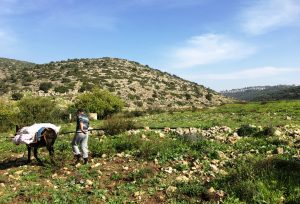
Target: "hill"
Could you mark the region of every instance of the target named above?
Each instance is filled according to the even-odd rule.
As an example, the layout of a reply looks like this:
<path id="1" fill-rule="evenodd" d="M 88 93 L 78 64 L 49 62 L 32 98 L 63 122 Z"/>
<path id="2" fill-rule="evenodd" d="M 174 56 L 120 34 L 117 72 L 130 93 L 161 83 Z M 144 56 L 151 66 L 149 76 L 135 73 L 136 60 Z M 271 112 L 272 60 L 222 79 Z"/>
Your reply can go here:
<path id="1" fill-rule="evenodd" d="M 234 98 L 239 100 L 252 101 L 264 101 L 285 100 L 293 100 L 300 99 L 300 86 L 290 85 L 280 85 L 276 86 L 262 86 L 248 87 L 240 89 L 236 89 L 228 90 L 220 92 L 222 94 L 226 96 Z"/>
<path id="2" fill-rule="evenodd" d="M 104 57 L 106 58 L 88 59 L 73 59 L 64 61 L 52 62 L 45 64 L 36 64 L 0 58 L 0 69 L 2 77 L 0 88 L 0 95 L 10 96 L 14 92 L 24 92 L 28 91 L 42 96 L 52 95 L 65 97 L 71 100 L 80 92 L 88 91 L 95 86 L 99 86 L 112 92 L 122 98 L 125 102 L 128 109 L 167 108 L 186 108 L 195 107 L 199 108 L 209 106 L 219 105 L 230 101 L 231 100 L 208 88 L 167 73 L 151 68 L 147 65 L 142 65 L 136 62 L 121 59 Z"/>

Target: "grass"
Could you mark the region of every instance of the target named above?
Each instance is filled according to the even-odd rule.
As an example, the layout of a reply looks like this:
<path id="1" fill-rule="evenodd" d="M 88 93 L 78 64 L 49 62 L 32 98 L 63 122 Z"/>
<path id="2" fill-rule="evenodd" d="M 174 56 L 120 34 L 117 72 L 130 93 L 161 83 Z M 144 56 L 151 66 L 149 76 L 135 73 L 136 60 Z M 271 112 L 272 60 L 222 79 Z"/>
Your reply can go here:
<path id="1" fill-rule="evenodd" d="M 211 127 L 224 125 L 233 128 L 237 128 L 249 124 L 266 127 L 271 126 L 277 126 L 289 124 L 300 125 L 300 101 L 277 101 L 275 102 L 263 102 L 265 103 L 256 102 L 241 104 L 227 104 L 219 107 L 209 108 L 201 110 L 189 111 L 169 112 L 146 115 L 138 117 L 134 117 L 133 120 L 141 127 L 145 127 L 147 126 L 156 128 L 173 127 L 196 127 L 205 129 Z M 61 132 L 73 131 L 75 128 L 75 123 L 70 123 L 66 124 L 62 124 Z M 91 126 L 94 128 L 103 128 L 104 124 L 104 120 L 99 120 L 97 121 L 91 121 Z M 291 117 L 291 120 L 288 120 L 287 117 Z"/>
<path id="2" fill-rule="evenodd" d="M 35 159 L 31 165 L 25 165 L 26 157 L 26 147 L 22 145 L 16 146 L 6 139 L 10 135 L 6 133 L 0 133 L 0 203 L 197 203 L 216 203 L 220 201 L 227 204 L 256 203 L 287 203 L 292 204 L 299 203 L 300 197 L 300 164 L 297 139 L 291 137 L 268 134 L 273 131 L 260 132 L 251 136 L 247 135 L 234 143 L 222 142 L 213 137 L 209 138 L 195 134 L 193 140 L 171 133 L 161 137 L 160 133 L 149 131 L 140 131 L 135 134 L 124 133 L 113 136 L 99 136 L 93 133 L 89 139 L 90 159 L 89 165 L 74 167 L 73 158 L 70 144 L 73 134 L 59 136 L 55 144 L 56 166 L 51 166 L 48 153 L 45 149 L 40 149 L 39 154 L 46 166 L 39 166 Z M 276 128 L 280 125 L 299 125 L 299 101 L 292 102 L 237 104 L 226 105 L 215 109 L 209 109 L 193 112 L 166 113 L 132 118 L 144 125 L 162 127 L 187 126 L 207 128 L 216 123 L 229 126 L 236 130 L 246 123 L 261 125 L 263 130 L 269 127 Z M 275 150 L 280 147 L 284 150 L 282 154 L 274 154 Z M 63 125 L 64 130 L 71 130 L 75 126 L 68 127 L 68 123 Z M 102 121 L 93 122 L 93 126 L 101 125 Z M 230 133 L 226 133 L 223 137 L 228 137 Z M 286 120 L 287 115 L 293 120 Z"/>
<path id="3" fill-rule="evenodd" d="M 296 124 L 300 125 L 300 101 L 282 101 L 278 102 L 257 103 L 237 104 L 229 104 L 218 107 L 217 108 L 194 111 L 188 111 L 169 113 L 156 114 L 137 118 L 136 121 L 144 126 L 157 127 L 192 127 L 207 128 L 218 125 L 219 126 L 225 125 L 234 128 L 239 127 L 244 124 L 251 124 L 261 126 L 267 126 L 271 124 L 275 125 Z M 287 116 L 291 117 L 293 120 L 287 120 Z"/>

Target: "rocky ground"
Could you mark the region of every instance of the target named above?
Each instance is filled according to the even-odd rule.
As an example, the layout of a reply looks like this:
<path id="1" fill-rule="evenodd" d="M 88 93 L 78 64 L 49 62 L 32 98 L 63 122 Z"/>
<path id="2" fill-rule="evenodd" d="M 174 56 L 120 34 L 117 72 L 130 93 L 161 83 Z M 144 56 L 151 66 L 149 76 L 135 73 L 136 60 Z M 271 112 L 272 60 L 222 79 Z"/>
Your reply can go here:
<path id="1" fill-rule="evenodd" d="M 96 132 L 90 139 L 91 158 L 88 165 L 72 165 L 73 160 L 69 143 L 72 136 L 60 137 L 56 145 L 56 166 L 49 164 L 45 149 L 41 154 L 46 166 L 39 166 L 35 161 L 31 164 L 25 165 L 25 148 L 21 146 L 15 147 L 7 141 L 1 141 L 1 149 L 0 186 L 1 203 L 22 203 L 26 202 L 45 203 L 49 202 L 66 203 L 162 203 L 193 203 L 197 202 L 220 203 L 240 203 L 247 202 L 247 196 L 240 196 L 226 185 L 227 179 L 233 175 L 241 163 L 246 162 L 248 169 L 253 165 L 249 160 L 266 163 L 271 163 L 279 160 L 283 162 L 293 162 L 296 168 L 300 168 L 300 133 L 300 126 L 285 125 L 276 127 L 272 135 L 264 135 L 262 127 L 250 126 L 256 129 L 259 134 L 246 136 L 238 136 L 238 129 L 233 129 L 226 126 L 216 126 L 205 130 L 197 128 L 180 128 L 174 129 L 166 128 L 160 131 L 147 128 L 143 130 L 133 130 L 116 137 L 99 136 Z M 300 191 L 296 189 L 287 192 L 281 189 L 282 193 L 275 192 L 272 196 L 260 195 L 264 192 L 257 192 L 255 199 L 262 197 L 266 203 L 282 203 L 286 201 L 293 201 L 300 198 Z M 258 173 L 254 177 L 263 181 L 264 177 L 260 177 Z M 271 188 L 267 190 L 273 192 Z M 295 175 L 299 176 L 299 172 Z"/>

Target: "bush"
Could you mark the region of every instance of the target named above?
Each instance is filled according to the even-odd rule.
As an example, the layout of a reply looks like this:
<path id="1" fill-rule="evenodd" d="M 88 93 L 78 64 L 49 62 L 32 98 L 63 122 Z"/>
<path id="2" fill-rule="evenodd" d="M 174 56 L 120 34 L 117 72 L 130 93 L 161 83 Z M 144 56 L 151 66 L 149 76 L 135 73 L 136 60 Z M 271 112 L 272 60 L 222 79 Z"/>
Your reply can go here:
<path id="1" fill-rule="evenodd" d="M 107 134 L 112 135 L 114 135 L 119 134 L 128 130 L 136 128 L 136 125 L 133 120 L 126 118 L 118 116 L 113 116 L 104 121 L 104 125 L 103 126 Z"/>
<path id="2" fill-rule="evenodd" d="M 299 193 L 300 171 L 300 165 L 298 161 L 294 161 L 290 158 L 286 159 L 271 158 L 267 159 L 251 158 L 243 159 L 238 161 L 228 176 L 214 182 L 219 184 L 218 187 L 224 189 L 229 195 L 233 195 L 241 201 L 248 203 L 282 203 L 282 197 L 285 197 L 284 203 L 299 203 L 300 191 Z"/>
<path id="3" fill-rule="evenodd" d="M 181 194 L 191 197 L 201 197 L 201 195 L 207 191 L 203 184 L 204 183 L 202 183 L 198 181 L 191 181 L 187 183 L 184 182 L 178 183 L 177 182 L 176 186 L 178 189 L 178 193 Z"/>
<path id="4" fill-rule="evenodd" d="M 238 135 L 241 136 L 252 136 L 256 135 L 259 131 L 259 128 L 248 124 L 246 125 L 242 125 L 237 131 Z"/>
<path id="5" fill-rule="evenodd" d="M 69 91 L 69 87 L 65 86 L 59 86 L 55 87 L 54 91 L 60 93 L 67 93 Z"/>
<path id="6" fill-rule="evenodd" d="M 77 97 L 74 105 L 76 109 L 80 108 L 85 110 L 88 112 L 92 112 L 97 113 L 99 117 L 105 117 L 114 113 L 121 111 L 124 105 L 123 101 L 119 98 L 108 91 L 106 90 L 102 90 L 98 88 L 94 88 L 91 92 L 89 92 L 82 94 Z"/>
<path id="7" fill-rule="evenodd" d="M 12 99 L 18 101 L 16 100 L 21 100 L 22 99 L 24 95 L 22 93 L 18 92 L 12 94 Z"/>
<path id="8" fill-rule="evenodd" d="M 272 126 L 267 126 L 269 127 L 265 127 L 263 130 L 263 135 L 268 136 L 273 136 L 276 130 L 277 129 Z"/>
<path id="9" fill-rule="evenodd" d="M 52 88 L 53 84 L 50 82 L 42 82 L 41 84 L 40 82 L 39 90 L 41 90 L 45 92 L 46 93 L 48 93 L 49 89 Z"/>
<path id="10" fill-rule="evenodd" d="M 209 93 L 205 96 L 207 100 L 211 101 L 213 97 L 214 96 L 210 93 Z"/>
<path id="11" fill-rule="evenodd" d="M 51 98 L 47 97 L 26 97 L 19 101 L 19 102 L 18 106 L 20 111 L 18 115 L 18 122 L 22 125 L 29 125 L 33 123 L 50 122 L 56 122 L 60 121 L 60 112 L 56 105 L 55 101 L 51 100 Z"/>
<path id="12" fill-rule="evenodd" d="M 91 91 L 94 87 L 94 85 L 89 83 L 83 82 L 82 86 L 80 87 L 79 92 Z"/>
<path id="13" fill-rule="evenodd" d="M 17 112 L 16 106 L 11 103 L 5 101 L 0 99 L 0 128 L 2 132 L 4 132 L 13 129 L 15 125 L 15 123 Z"/>

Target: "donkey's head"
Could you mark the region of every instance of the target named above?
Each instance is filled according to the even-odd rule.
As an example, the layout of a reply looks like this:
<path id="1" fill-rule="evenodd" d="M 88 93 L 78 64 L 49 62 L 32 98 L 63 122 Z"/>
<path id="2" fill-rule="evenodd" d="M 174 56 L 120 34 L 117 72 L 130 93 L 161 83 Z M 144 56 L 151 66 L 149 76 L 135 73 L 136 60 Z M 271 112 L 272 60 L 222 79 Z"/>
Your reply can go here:
<path id="1" fill-rule="evenodd" d="M 17 125 L 16 124 L 15 132 L 17 133 L 20 129 L 21 128 Z"/>
<path id="2" fill-rule="evenodd" d="M 42 136 L 43 134 L 46 141 L 46 145 L 47 144 L 53 145 L 57 137 L 57 133 L 55 132 L 56 131 L 50 128 L 47 128 L 43 131 Z"/>

